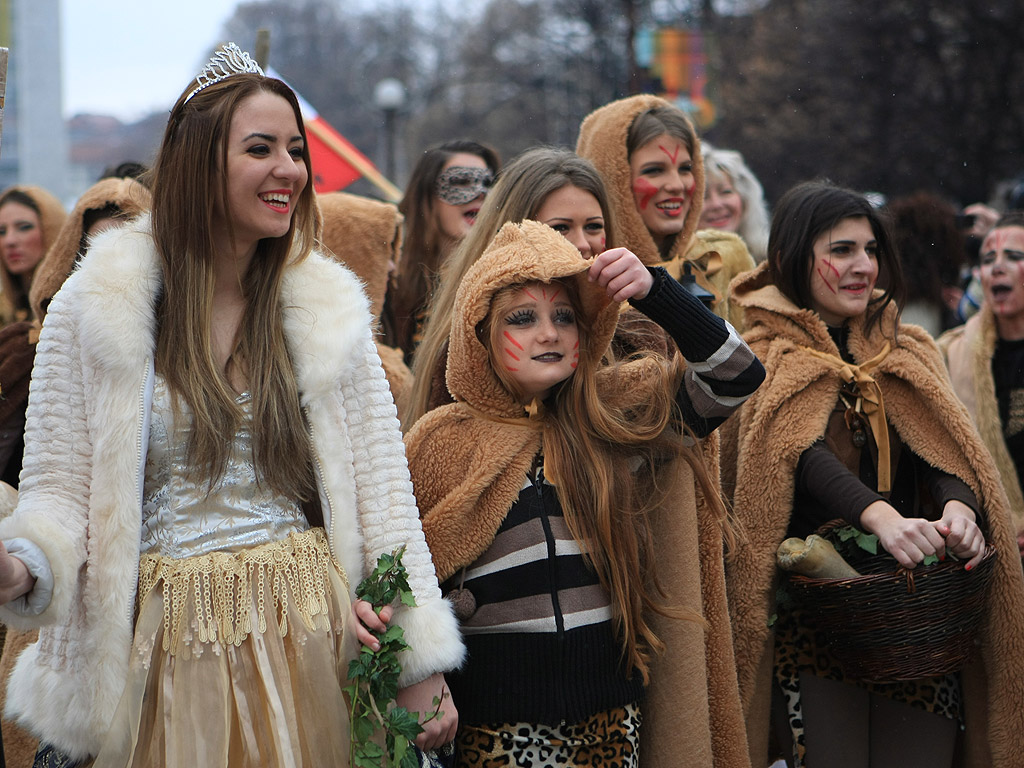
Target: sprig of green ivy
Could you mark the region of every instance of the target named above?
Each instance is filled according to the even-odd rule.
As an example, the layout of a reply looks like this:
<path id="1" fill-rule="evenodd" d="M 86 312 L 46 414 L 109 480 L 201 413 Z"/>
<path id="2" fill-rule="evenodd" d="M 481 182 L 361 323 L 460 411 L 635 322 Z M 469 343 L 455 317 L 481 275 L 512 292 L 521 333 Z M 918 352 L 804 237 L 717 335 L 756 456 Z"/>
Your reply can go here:
<path id="1" fill-rule="evenodd" d="M 374 633 L 381 646 L 376 652 L 363 645 L 357 658 L 351 661 L 348 670 L 349 685 L 345 687 L 351 706 L 352 765 L 356 768 L 419 768 L 412 742 L 423 731 L 417 715 L 395 705 L 401 668 L 397 656 L 408 647 L 401 626 L 393 625 L 382 633 Z M 374 571 L 361 582 L 356 590 L 356 596 L 372 604 L 377 612 L 397 599 L 405 606 L 415 607 L 414 597 L 408 582 L 407 572 L 401 561 L 405 549 L 404 545 L 390 554 L 381 554 Z M 380 743 L 378 733 L 384 733 L 384 745 Z M 440 710 L 436 710 L 429 719 L 440 716 Z"/>
<path id="2" fill-rule="evenodd" d="M 868 533 L 852 526 L 846 526 L 839 529 L 837 533 L 840 540 L 844 542 L 852 538 L 857 546 L 871 554 L 877 554 L 879 540 L 877 535 Z"/>

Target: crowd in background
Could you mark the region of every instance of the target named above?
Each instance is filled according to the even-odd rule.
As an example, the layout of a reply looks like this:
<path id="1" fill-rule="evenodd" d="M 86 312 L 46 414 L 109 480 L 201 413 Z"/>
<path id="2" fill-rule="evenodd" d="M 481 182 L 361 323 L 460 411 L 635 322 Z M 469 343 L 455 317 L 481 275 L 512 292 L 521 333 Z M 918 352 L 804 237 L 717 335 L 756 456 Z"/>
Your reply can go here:
<path id="1" fill-rule="evenodd" d="M 1006 185 L 999 199 L 966 205 L 928 191 L 889 200 L 811 178 L 772 202 L 740 153 L 702 143 L 686 113 L 658 96 L 634 96 L 599 107 L 581 123 L 576 147 L 534 147 L 504 162 L 482 137 L 453 139 L 423 150 L 398 206 L 343 193 L 313 194 L 301 117 L 291 90 L 251 65 L 211 83 L 191 82 L 175 105 L 154 167 L 113 167 L 67 211 L 44 189 L 22 185 L 0 193 L 0 473 L 3 492 L 0 617 L 8 628 L 1 663 L 6 765 L 348 765 L 348 716 L 342 688 L 356 640 L 372 648 L 387 624 L 402 625 L 412 649 L 405 655 L 398 701 L 416 712 L 442 711 L 415 740 L 423 765 L 791 766 L 1014 765 L 1024 750 L 1024 182 Z M 971 664 L 911 680 L 867 682 L 846 670 L 802 612 L 779 601 L 779 545 L 826 530 L 833 521 L 875 537 L 894 565 L 919 573 L 931 559 L 956 561 L 967 578 L 984 570 L 989 583 Z M 352 592 L 380 555 L 403 543 L 417 604 L 374 612 Z"/>

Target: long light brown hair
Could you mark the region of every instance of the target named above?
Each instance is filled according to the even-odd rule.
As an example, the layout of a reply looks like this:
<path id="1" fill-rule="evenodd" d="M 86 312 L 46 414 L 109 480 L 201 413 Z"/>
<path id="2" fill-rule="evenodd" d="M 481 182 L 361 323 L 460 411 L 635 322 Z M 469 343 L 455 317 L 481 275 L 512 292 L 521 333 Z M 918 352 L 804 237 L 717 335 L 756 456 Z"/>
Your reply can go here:
<path id="1" fill-rule="evenodd" d="M 427 321 L 413 359 L 414 384 L 408 389 L 402 411 L 404 415 L 403 429 L 407 430 L 428 410 L 434 374 L 443 356 L 450 333 L 456 295 L 465 274 L 480 257 L 504 224 L 534 218 L 550 194 L 570 185 L 591 193 L 597 200 L 603 213 L 608 247 L 613 245 L 614 225 L 606 191 L 602 179 L 592 164 L 569 150 L 545 147 L 525 151 L 506 166 L 486 198 L 472 228 L 449 259 L 442 265 L 441 278 L 430 302 Z"/>
<path id="2" fill-rule="evenodd" d="M 572 376 L 558 386 L 546 402 L 543 433 L 544 466 L 548 480 L 555 486 L 568 528 L 611 597 L 614 624 L 623 643 L 623 659 L 648 682 L 651 653 L 660 653 L 665 646 L 648 621 L 649 611 L 674 618 L 704 623 L 696 610 L 667 605 L 665 592 L 657 577 L 653 561 L 654 541 L 650 517 L 667 497 L 663 471 L 675 457 L 682 457 L 690 467 L 699 490 L 717 518 L 730 547 L 734 540 L 726 509 L 699 448 L 686 445 L 697 440 L 681 418 L 675 398 L 683 377 L 683 362 L 679 354 L 670 361 L 651 351 L 629 358 L 630 375 L 616 363 L 606 366 L 601 354 L 591 348 L 596 343 L 583 317 L 575 282 L 560 280 L 574 307 L 579 335 L 579 364 Z M 501 319 L 506 313 L 521 285 L 506 286 L 496 293 L 482 330 L 496 375 L 513 395 L 522 396 L 496 357 L 501 346 Z M 600 394 L 598 383 L 598 369 L 603 377 L 624 377 L 640 372 L 644 386 L 612 386 L 607 389 L 640 395 L 613 400 Z"/>
<path id="3" fill-rule="evenodd" d="M 283 97 L 292 108 L 303 140 L 303 158 L 310 180 L 312 176 L 300 108 L 291 90 L 280 81 L 254 74 L 238 74 L 227 78 L 186 99 L 193 86 L 187 88 L 173 107 L 153 171 L 152 225 L 154 242 L 163 267 L 163 290 L 157 304 L 156 367 L 168 383 L 173 394 L 187 404 L 193 418 L 188 447 L 189 472 L 212 485 L 225 469 L 231 443 L 242 421 L 242 413 L 225 371 L 216 364 L 212 347 L 212 314 L 215 254 L 213 214 L 217 201 L 228 201 L 226 164 L 230 124 L 243 100 L 262 91 Z M 275 490 L 301 501 L 310 499 L 313 487 L 311 450 L 299 402 L 299 393 L 283 331 L 281 288 L 285 267 L 307 257 L 318 233 L 312 185 L 308 182 L 299 196 L 287 235 L 262 239 L 242 281 L 245 307 L 229 363 L 244 373 L 252 399 L 254 460 L 259 478 Z M 231 210 L 225 211 L 231 239 Z"/>

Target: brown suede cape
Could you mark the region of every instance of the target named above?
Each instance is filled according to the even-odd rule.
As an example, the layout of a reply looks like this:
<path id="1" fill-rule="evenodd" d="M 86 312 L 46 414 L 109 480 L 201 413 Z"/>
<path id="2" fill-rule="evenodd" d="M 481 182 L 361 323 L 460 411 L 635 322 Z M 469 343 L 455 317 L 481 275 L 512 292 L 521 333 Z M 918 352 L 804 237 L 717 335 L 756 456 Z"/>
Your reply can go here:
<path id="1" fill-rule="evenodd" d="M 691 156 L 695 186 L 692 202 L 684 220 L 683 230 L 676 236 L 667 259 L 663 257 L 637 210 L 633 195 L 627 145 L 628 130 L 639 114 L 655 107 L 676 107 L 654 95 L 636 95 L 604 105 L 587 116 L 581 124 L 576 151 L 595 165 L 607 187 L 609 203 L 614 215 L 616 244 L 629 248 L 648 266 L 664 265 L 673 277 L 680 278 L 684 261 L 691 263 L 698 284 L 716 295 L 712 310 L 740 330 L 743 325 L 742 313 L 734 311 L 728 300 L 728 286 L 734 276 L 754 268 L 755 263 L 742 239 L 734 234 L 712 230 L 696 231 L 702 208 L 705 185 L 704 167 L 699 138 L 694 130 L 695 145 Z"/>
<path id="2" fill-rule="evenodd" d="M 319 211 L 322 221 L 322 243 L 326 250 L 354 271 L 363 283 L 365 292 L 370 300 L 372 317 L 380 319 L 388 284 L 390 264 L 397 263 L 401 249 L 404 224 L 404 218 L 395 205 L 343 192 L 331 192 L 317 196 Z M 401 350 L 383 344 L 378 333 L 377 349 L 396 405 L 402 401 L 402 394 L 412 383 L 412 373 L 406 364 Z"/>
<path id="3" fill-rule="evenodd" d="M 946 332 L 936 341 L 945 358 L 954 390 L 967 409 L 985 444 L 992 455 L 1008 498 L 1015 532 L 1024 532 L 1024 500 L 1015 464 L 1009 453 L 1004 439 L 991 364 L 998 338 L 998 334 L 994 315 L 988 305 L 983 304 L 980 310 L 965 324 Z"/>
<path id="4" fill-rule="evenodd" d="M 591 261 L 582 259 L 571 243 L 545 225 L 528 221 L 505 226 L 462 283 L 453 322 L 447 372 L 448 388 L 457 401 L 431 411 L 418 421 L 406 437 L 407 454 L 425 532 L 441 582 L 476 560 L 485 551 L 518 496 L 532 462 L 542 446 L 542 417 L 531 419 L 495 375 L 475 329 L 488 313 L 492 296 L 505 284 L 575 278 L 585 303 L 581 322 L 592 328 L 592 343 L 581 354 L 602 355 L 614 332 L 618 310 L 585 277 Z M 739 701 L 725 593 L 721 528 L 696 487 L 689 466 L 680 458 L 665 469 L 665 480 L 670 486 L 666 502 L 652 519 L 659 579 L 667 591 L 668 603 L 698 612 L 708 625 L 653 615 L 654 629 L 668 647 L 652 664 L 641 732 L 641 758 L 643 766 L 676 766 L 682 763 L 720 768 L 747 767 L 746 741 Z M 639 361 L 598 373 L 603 398 L 638 397 L 650 383 L 647 362 Z M 717 480 L 717 440 L 715 435 L 701 442 L 705 457 Z"/>
<path id="5" fill-rule="evenodd" d="M 767 369 L 767 381 L 742 407 L 739 422 L 734 510 L 745 528 L 747 539 L 728 564 L 727 575 L 739 680 L 754 765 L 766 765 L 773 638 L 768 622 L 774 606 L 776 578 L 775 554 L 790 521 L 796 465 L 801 453 L 823 434 L 841 385 L 839 375 L 824 362 L 805 352 L 803 347 L 839 355 L 826 326 L 814 311 L 797 307 L 768 281 L 767 263 L 732 282 L 732 299 L 745 310 L 747 329 L 744 337 Z M 887 418 L 907 447 L 928 463 L 965 481 L 977 495 L 998 558 L 991 584 L 977 658 L 962 674 L 965 703 L 965 766 L 1020 766 L 1024 758 L 1024 584 L 1006 498 L 991 458 L 952 388 L 936 344 L 926 332 L 915 326 L 900 326 L 896 344 L 873 374 L 883 392 Z M 888 338 L 876 327 L 865 337 L 862 317 L 850 320 L 849 350 L 857 363 L 877 355 Z M 896 319 L 894 306 L 887 307 L 882 327 L 891 330 Z"/>

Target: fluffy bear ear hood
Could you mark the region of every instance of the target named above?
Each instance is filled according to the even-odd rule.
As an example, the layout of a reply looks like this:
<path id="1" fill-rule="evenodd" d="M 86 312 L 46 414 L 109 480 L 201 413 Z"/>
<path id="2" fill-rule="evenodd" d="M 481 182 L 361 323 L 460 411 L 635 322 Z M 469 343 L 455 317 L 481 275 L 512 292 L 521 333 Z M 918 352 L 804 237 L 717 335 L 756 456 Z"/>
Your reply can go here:
<path id="1" fill-rule="evenodd" d="M 350 268 L 362 281 L 371 303 L 371 314 L 375 319 L 381 314 L 388 283 L 389 261 L 396 264 L 401 250 L 404 218 L 395 205 L 343 192 L 325 193 L 317 197 L 319 213 L 322 218 L 322 244 L 336 259 Z"/>
<path id="2" fill-rule="evenodd" d="M 629 129 L 638 115 L 655 107 L 676 108 L 664 99 L 651 95 L 636 95 L 610 103 L 599 108 L 586 117 L 581 124 L 576 151 L 595 165 L 606 184 L 617 227 L 616 240 L 636 253 L 645 264 L 655 266 L 664 260 L 636 208 L 633 195 L 627 145 Z M 684 221 L 683 229 L 676 238 L 666 261 L 683 256 L 696 231 L 702 210 L 705 184 L 704 166 L 699 137 L 694 129 L 694 145 L 691 156 L 695 187 L 691 205 Z"/>
<path id="3" fill-rule="evenodd" d="M 576 318 L 581 330 L 581 354 L 601 358 L 608 346 L 615 328 L 619 304 L 610 301 L 602 288 L 588 280 L 587 273 L 594 259 L 584 259 L 568 240 L 545 224 L 528 220 L 520 223 L 509 222 L 503 226 L 479 259 L 466 274 L 458 290 L 450 340 L 447 370 L 447 386 L 452 396 L 484 413 L 503 418 L 518 418 L 524 415 L 523 407 L 503 384 L 493 370 L 487 348 L 480 335 L 494 297 L 504 287 L 532 282 L 573 281 L 580 300 L 582 316 Z"/>
<path id="4" fill-rule="evenodd" d="M 30 301 L 34 317 L 41 321 L 45 314 L 45 306 L 61 287 L 73 269 L 77 259 L 83 234 L 84 217 L 87 211 L 103 209 L 110 204 L 116 205 L 127 219 L 133 219 L 149 210 L 151 203 L 151 192 L 139 182 L 129 178 L 104 178 L 91 187 L 78 199 L 74 208 L 64 221 L 60 230 L 35 274 L 30 292 Z"/>

